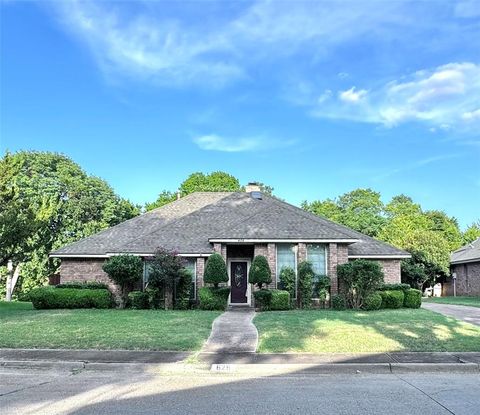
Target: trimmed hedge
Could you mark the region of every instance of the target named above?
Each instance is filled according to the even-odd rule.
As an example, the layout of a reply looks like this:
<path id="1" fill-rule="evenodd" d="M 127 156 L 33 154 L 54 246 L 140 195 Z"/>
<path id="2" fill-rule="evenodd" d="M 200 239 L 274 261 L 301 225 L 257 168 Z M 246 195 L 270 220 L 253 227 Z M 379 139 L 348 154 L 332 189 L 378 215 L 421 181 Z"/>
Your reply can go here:
<path id="1" fill-rule="evenodd" d="M 331 297 L 331 307 L 335 310 L 345 310 L 346 308 L 346 300 L 345 295 L 341 294 L 336 294 Z"/>
<path id="2" fill-rule="evenodd" d="M 107 289 L 89 289 L 67 288 L 41 287 L 31 290 L 29 296 L 35 309 L 55 309 L 96 308 L 110 308 L 114 305 L 112 294 Z"/>
<path id="3" fill-rule="evenodd" d="M 377 289 L 377 291 L 384 291 L 401 290 L 405 292 L 411 288 L 409 284 L 401 283 L 382 283 Z"/>
<path id="4" fill-rule="evenodd" d="M 203 287 L 198 290 L 199 301 L 199 305 L 200 309 L 207 310 L 225 310 L 227 306 L 228 298 L 230 291 L 230 287 L 221 287 L 217 288 L 213 287 Z"/>
<path id="5" fill-rule="evenodd" d="M 149 299 L 149 294 L 145 292 L 139 291 L 131 291 L 128 295 L 128 304 L 127 302 L 128 307 L 135 309 L 146 309 L 150 308 Z"/>
<path id="6" fill-rule="evenodd" d="M 68 282 L 61 284 L 56 285 L 53 287 L 58 288 L 62 288 L 83 289 L 108 289 L 108 285 L 104 283 L 96 281 L 90 281 L 86 282 Z"/>
<path id="7" fill-rule="evenodd" d="M 271 290 L 272 294 L 270 308 L 272 310 L 286 310 L 290 309 L 290 293 L 287 291 L 283 290 L 279 290 L 273 289 L 275 290 Z"/>
<path id="8" fill-rule="evenodd" d="M 409 308 L 419 308 L 421 307 L 422 297 L 422 293 L 420 290 L 414 289 L 410 289 L 406 291 L 405 290 L 405 294 L 403 306 Z"/>
<path id="9" fill-rule="evenodd" d="M 388 291 L 378 291 L 382 298 L 382 302 L 381 306 L 382 308 L 395 309 L 401 308 L 403 305 L 405 294 L 404 296 L 404 291 L 400 290 L 390 290 Z"/>
<path id="10" fill-rule="evenodd" d="M 374 310 L 378 310 L 381 308 L 382 304 L 382 296 L 377 292 L 376 292 L 367 296 L 364 300 L 364 302 L 362 308 L 369 311 Z"/>
<path id="11" fill-rule="evenodd" d="M 261 289 L 253 293 L 255 301 L 255 307 L 259 308 L 262 311 L 267 311 L 271 309 L 272 293 L 272 291 L 267 289 Z"/>

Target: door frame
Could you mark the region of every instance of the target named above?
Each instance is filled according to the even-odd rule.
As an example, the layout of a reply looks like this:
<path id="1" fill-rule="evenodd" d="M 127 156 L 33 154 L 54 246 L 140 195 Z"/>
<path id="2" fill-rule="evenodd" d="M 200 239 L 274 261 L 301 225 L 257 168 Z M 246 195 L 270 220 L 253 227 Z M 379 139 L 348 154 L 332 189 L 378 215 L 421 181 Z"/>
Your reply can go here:
<path id="1" fill-rule="evenodd" d="M 243 306 L 247 305 L 250 306 L 251 304 L 251 284 L 248 283 L 248 274 L 250 269 L 251 259 L 247 258 L 228 258 L 227 263 L 227 268 L 229 280 L 230 287 L 230 291 L 228 299 L 228 305 L 231 306 Z M 247 292 L 246 294 L 247 298 L 247 302 L 245 303 L 232 303 L 231 300 L 231 289 L 232 285 L 231 276 L 231 262 L 246 262 L 247 264 Z"/>

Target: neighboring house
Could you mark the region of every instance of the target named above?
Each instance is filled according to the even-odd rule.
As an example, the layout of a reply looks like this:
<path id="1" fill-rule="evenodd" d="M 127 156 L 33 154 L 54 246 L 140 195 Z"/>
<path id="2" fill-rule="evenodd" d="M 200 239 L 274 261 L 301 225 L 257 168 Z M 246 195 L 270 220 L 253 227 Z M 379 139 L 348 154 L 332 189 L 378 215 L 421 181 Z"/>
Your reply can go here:
<path id="1" fill-rule="evenodd" d="M 386 282 L 400 283 L 400 260 L 411 256 L 406 252 L 296 207 L 273 197 L 262 194 L 257 186 L 249 184 L 244 192 L 196 192 L 91 236 L 52 252 L 51 257 L 62 258 L 60 270 L 61 282 L 96 280 L 111 282 L 102 270 L 102 263 L 111 256 L 124 253 L 137 255 L 145 259 L 144 281 L 148 281 L 148 260 L 152 258 L 158 247 L 175 251 L 185 258 L 194 275 L 194 294 L 204 285 L 203 276 L 206 258 L 214 252 L 221 253 L 226 262 L 231 281 L 231 304 L 251 303 L 251 286 L 246 282 L 250 264 L 254 256 L 263 255 L 267 258 L 272 272 L 272 288 L 278 286 L 281 267 L 290 266 L 295 269 L 298 262 L 309 259 L 318 275 L 326 274 L 332 279 L 331 293 L 338 293 L 337 265 L 358 258 L 365 258 L 379 261 L 383 268 Z"/>
<path id="2" fill-rule="evenodd" d="M 456 278 L 456 295 L 475 296 L 480 296 L 480 238 L 477 238 L 476 240 L 460 248 L 452 253 L 450 259 L 450 268 L 452 276 L 455 272 Z M 443 295 L 453 295 L 453 278 L 449 278 L 447 282 L 443 284 Z"/>

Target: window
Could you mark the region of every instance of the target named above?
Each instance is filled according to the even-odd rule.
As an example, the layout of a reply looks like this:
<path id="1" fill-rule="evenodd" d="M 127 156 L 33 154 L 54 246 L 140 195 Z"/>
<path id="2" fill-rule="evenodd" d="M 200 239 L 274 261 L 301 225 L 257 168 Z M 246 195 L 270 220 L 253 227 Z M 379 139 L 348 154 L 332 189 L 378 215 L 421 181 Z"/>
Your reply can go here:
<path id="1" fill-rule="evenodd" d="M 312 265 L 314 273 L 315 273 L 314 282 L 313 298 L 318 298 L 318 291 L 316 282 L 318 282 L 318 277 L 322 275 L 326 275 L 326 249 L 325 245 L 319 244 L 307 244 L 307 259 Z"/>
<path id="2" fill-rule="evenodd" d="M 195 300 L 196 298 L 196 258 L 187 258 L 185 268 L 191 272 L 192 274 L 192 287 L 190 295 L 190 299 Z"/>
<path id="3" fill-rule="evenodd" d="M 276 284 L 277 288 L 281 288 L 280 283 L 280 273 L 283 267 L 289 267 L 293 269 L 296 274 L 296 245 L 292 244 L 277 244 L 276 247 L 277 254 L 276 257 Z"/>
<path id="4" fill-rule="evenodd" d="M 192 273 L 192 282 L 191 299 L 196 300 L 196 258 L 186 258 L 185 267 L 188 270 Z M 144 285 L 144 290 L 148 285 L 149 275 L 151 267 L 149 263 L 149 260 L 145 260 L 144 263 L 143 281 Z"/>

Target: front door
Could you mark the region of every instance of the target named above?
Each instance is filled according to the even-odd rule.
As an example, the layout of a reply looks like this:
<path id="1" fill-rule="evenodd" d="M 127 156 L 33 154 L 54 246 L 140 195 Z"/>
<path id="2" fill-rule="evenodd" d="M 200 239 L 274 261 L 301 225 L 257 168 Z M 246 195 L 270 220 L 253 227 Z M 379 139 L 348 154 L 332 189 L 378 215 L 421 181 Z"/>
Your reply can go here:
<path id="1" fill-rule="evenodd" d="M 231 303 L 247 303 L 247 261 L 232 261 L 230 264 L 231 288 Z"/>

